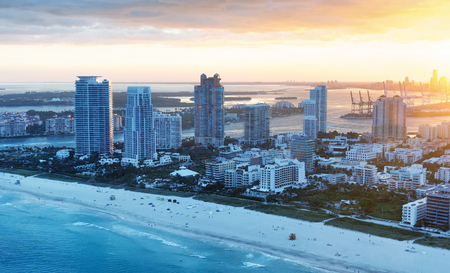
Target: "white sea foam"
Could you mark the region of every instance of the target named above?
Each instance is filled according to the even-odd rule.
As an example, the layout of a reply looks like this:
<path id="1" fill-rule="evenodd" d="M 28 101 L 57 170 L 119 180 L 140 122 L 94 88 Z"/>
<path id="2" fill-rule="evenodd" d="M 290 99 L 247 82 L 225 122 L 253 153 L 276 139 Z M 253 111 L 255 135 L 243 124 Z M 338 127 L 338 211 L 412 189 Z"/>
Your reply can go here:
<path id="1" fill-rule="evenodd" d="M 81 226 L 94 227 L 99 229 L 108 230 L 109 232 L 109 229 L 103 227 L 98 225 L 82 222 L 77 222 L 73 224 L 73 225 L 77 226 Z"/>
<path id="2" fill-rule="evenodd" d="M 253 258 L 254 256 L 254 255 L 250 253 L 245 256 L 248 258 Z"/>
<path id="3" fill-rule="evenodd" d="M 250 268 L 262 268 L 266 266 L 263 265 L 249 262 L 243 262 L 243 265 Z"/>
<path id="4" fill-rule="evenodd" d="M 196 257 L 202 259 L 206 259 L 206 257 L 201 255 L 189 255 L 192 257 Z"/>
<path id="5" fill-rule="evenodd" d="M 146 237 L 150 239 L 155 240 L 161 241 L 165 245 L 177 247 L 186 248 L 176 243 L 169 241 L 166 240 L 156 235 L 149 233 L 136 230 L 127 227 L 121 226 L 117 225 L 119 226 L 113 226 L 113 229 L 119 233 L 129 236 L 133 236 Z"/>
<path id="6" fill-rule="evenodd" d="M 77 223 L 73 223 L 73 225 L 78 226 L 85 226 L 89 225 L 89 223 L 81 222 L 75 222 Z"/>
<path id="7" fill-rule="evenodd" d="M 6 204 L 1 204 L 1 206 L 11 206 L 13 204 L 9 203 L 4 203 Z"/>

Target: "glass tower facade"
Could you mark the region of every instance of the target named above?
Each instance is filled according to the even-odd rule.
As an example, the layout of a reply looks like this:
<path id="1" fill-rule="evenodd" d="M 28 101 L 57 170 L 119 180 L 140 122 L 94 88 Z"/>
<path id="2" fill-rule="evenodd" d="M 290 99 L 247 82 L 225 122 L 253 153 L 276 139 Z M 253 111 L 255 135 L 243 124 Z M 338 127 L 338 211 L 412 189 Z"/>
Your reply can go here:
<path id="1" fill-rule="evenodd" d="M 75 106 L 74 116 L 75 120 L 75 131 L 76 155 L 89 155 L 94 152 L 98 153 L 102 156 L 108 156 L 112 154 L 113 150 L 113 124 L 112 101 L 112 92 L 111 83 L 106 79 L 102 81 L 98 80 L 99 76 L 78 76 L 79 80 L 75 81 L 76 90 L 74 98 Z"/>
<path id="2" fill-rule="evenodd" d="M 310 100 L 305 101 L 304 123 L 303 128 L 303 132 L 309 137 L 315 139 L 319 131 L 326 132 L 327 126 L 327 89 L 325 85 L 320 85 L 310 90 Z"/>
<path id="3" fill-rule="evenodd" d="M 313 158 L 314 154 L 315 146 L 315 141 L 304 134 L 293 137 L 295 141 L 291 142 L 290 148 L 291 152 L 291 158 L 296 159 L 301 162 L 305 162 L 305 168 L 306 172 L 310 172 L 313 170 L 314 164 Z"/>
<path id="4" fill-rule="evenodd" d="M 262 143 L 270 138 L 270 106 L 266 104 L 258 104 L 256 105 L 250 105 L 245 108 L 244 117 L 244 139 L 251 144 L 258 143 Z"/>
<path id="5" fill-rule="evenodd" d="M 154 159 L 156 152 L 156 146 L 154 125 L 153 116 L 153 107 L 151 103 L 151 91 L 150 87 L 128 87 L 127 92 L 127 99 L 125 124 L 124 145 L 125 152 L 124 157 L 137 160 Z"/>
<path id="6" fill-rule="evenodd" d="M 224 140 L 224 88 L 220 83 L 221 78 L 220 78 L 219 74 L 215 74 L 214 77 L 208 77 L 202 73 L 200 85 L 194 87 L 194 100 L 195 104 L 194 113 L 195 143 L 206 146 L 211 145 L 215 147 L 223 146 Z"/>

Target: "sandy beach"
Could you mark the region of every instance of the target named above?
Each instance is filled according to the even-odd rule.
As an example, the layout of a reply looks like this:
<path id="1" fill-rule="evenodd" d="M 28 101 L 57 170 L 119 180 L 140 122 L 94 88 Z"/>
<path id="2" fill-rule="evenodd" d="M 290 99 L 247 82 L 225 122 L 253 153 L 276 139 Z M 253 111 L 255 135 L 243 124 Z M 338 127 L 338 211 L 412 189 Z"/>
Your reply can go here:
<path id="1" fill-rule="evenodd" d="M 328 226 L 323 223 L 312 223 L 238 208 L 199 201 L 191 198 L 183 198 L 172 196 L 162 196 L 105 188 L 100 188 L 82 184 L 72 183 L 0 173 L 0 189 L 27 194 L 32 202 L 43 202 L 67 207 L 80 206 L 97 211 L 114 215 L 128 221 L 190 237 L 227 244 L 231 246 L 260 251 L 267 254 L 333 272 L 448 272 L 450 251 L 442 249 L 423 246 L 407 241 L 398 241 Z M 294 242 L 288 239 L 290 233 L 295 233 L 297 238 Z M 179 204 L 167 201 L 175 198 Z M 116 200 L 110 200 L 110 195 L 115 195 Z M 14 183 L 20 179 L 20 186 Z M 160 196 L 165 201 L 157 200 Z"/>

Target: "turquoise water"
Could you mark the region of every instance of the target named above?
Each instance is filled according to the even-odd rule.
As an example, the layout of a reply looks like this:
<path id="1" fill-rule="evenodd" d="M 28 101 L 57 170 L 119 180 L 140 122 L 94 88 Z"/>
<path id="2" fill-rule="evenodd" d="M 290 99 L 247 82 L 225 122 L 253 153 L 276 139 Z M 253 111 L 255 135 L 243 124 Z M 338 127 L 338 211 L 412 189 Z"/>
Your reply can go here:
<path id="1" fill-rule="evenodd" d="M 322 272 L 315 269 L 305 267 L 298 264 L 258 252 L 247 251 L 229 245 L 196 240 L 119 220 L 113 216 L 76 208 L 72 209 L 45 204 L 28 202 L 26 196 L 0 191 L 0 273 L 17 272 L 181 272 Z"/>

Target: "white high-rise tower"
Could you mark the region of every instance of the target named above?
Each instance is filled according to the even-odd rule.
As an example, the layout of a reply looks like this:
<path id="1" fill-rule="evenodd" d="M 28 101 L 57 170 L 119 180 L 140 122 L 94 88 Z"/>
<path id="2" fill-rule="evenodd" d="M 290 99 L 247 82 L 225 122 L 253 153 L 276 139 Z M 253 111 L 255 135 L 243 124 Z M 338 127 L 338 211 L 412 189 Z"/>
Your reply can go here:
<path id="1" fill-rule="evenodd" d="M 311 138 L 316 139 L 318 131 L 326 132 L 327 126 L 327 89 L 325 85 L 320 85 L 310 90 L 310 99 L 304 102 L 304 115 L 303 130 L 304 134 Z"/>
<path id="2" fill-rule="evenodd" d="M 150 87 L 128 87 L 127 92 L 127 99 L 125 125 L 124 143 L 125 153 L 124 158 L 136 160 L 153 159 L 156 154 L 156 147 L 154 126 L 153 119 L 153 107 L 151 103 L 151 91 Z"/>

